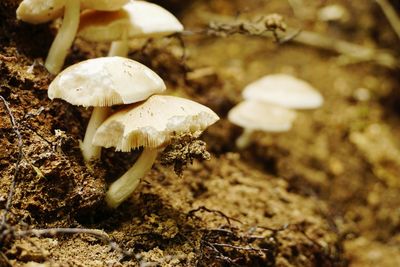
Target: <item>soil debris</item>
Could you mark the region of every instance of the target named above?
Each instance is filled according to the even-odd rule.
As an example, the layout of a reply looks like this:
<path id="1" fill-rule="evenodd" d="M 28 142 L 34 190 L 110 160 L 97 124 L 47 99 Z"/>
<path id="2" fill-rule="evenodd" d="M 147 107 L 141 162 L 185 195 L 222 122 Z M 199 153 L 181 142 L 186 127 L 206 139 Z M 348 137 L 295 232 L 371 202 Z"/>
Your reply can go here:
<path id="1" fill-rule="evenodd" d="M 190 134 L 185 134 L 178 136 L 174 137 L 171 143 L 166 148 L 163 152 L 160 160 L 161 164 L 166 165 L 173 165 L 175 173 L 179 176 L 181 176 L 184 169 L 188 164 L 192 164 L 194 159 L 201 160 L 210 160 L 211 157 L 209 152 L 206 149 L 206 143 L 203 141 L 196 138 Z"/>

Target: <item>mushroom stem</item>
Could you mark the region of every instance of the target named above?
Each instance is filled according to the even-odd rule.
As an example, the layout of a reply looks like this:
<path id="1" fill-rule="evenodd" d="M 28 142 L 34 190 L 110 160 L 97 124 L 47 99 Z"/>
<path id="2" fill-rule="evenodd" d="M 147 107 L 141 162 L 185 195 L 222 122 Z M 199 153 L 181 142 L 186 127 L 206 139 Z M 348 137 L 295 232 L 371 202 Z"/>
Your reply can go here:
<path id="1" fill-rule="evenodd" d="M 116 208 L 126 199 L 132 194 L 139 184 L 140 180 L 151 168 L 157 157 L 158 149 L 150 148 L 144 148 L 142 153 L 137 160 L 133 166 L 118 179 L 112 183 L 107 192 L 105 199 L 108 206 L 112 208 Z"/>
<path id="2" fill-rule="evenodd" d="M 94 107 L 89 121 L 83 141 L 80 146 L 84 160 L 87 162 L 92 159 L 99 159 L 101 152 L 101 147 L 92 145 L 92 141 L 94 136 L 97 129 L 101 124 L 107 117 L 109 113 L 109 107 Z"/>
<path id="3" fill-rule="evenodd" d="M 128 56 L 129 49 L 128 44 L 128 29 L 125 29 L 122 34 L 122 39 L 119 41 L 113 41 L 111 44 L 111 46 L 108 55 L 109 57 L 113 56 L 117 56 L 126 57 Z"/>
<path id="4" fill-rule="evenodd" d="M 252 136 L 254 132 L 254 130 L 250 129 L 244 129 L 243 133 L 236 139 L 236 144 L 237 148 L 241 150 L 244 149 L 249 146 L 249 145 L 251 141 Z"/>
<path id="5" fill-rule="evenodd" d="M 78 29 L 79 22 L 80 8 L 80 0 L 68 0 L 65 5 L 63 22 L 53 42 L 49 51 L 46 59 L 45 66 L 50 73 L 55 74 L 59 73 L 63 65 L 69 49 L 72 44 Z"/>

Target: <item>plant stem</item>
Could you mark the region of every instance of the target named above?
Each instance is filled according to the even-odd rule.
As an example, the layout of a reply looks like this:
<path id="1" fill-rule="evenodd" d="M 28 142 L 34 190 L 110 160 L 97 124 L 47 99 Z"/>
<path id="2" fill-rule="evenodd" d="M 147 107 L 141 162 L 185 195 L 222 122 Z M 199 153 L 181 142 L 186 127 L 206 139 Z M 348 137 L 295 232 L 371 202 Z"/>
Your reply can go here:
<path id="1" fill-rule="evenodd" d="M 157 157 L 158 149 L 144 148 L 142 153 L 137 160 L 133 166 L 118 179 L 112 183 L 106 194 L 106 198 L 105 199 L 109 207 L 114 208 L 118 207 L 120 204 L 132 194 L 139 184 L 140 180 L 151 168 Z"/>
<path id="2" fill-rule="evenodd" d="M 238 149 L 244 149 L 249 146 L 249 145 L 251 141 L 252 136 L 254 132 L 253 130 L 249 129 L 244 129 L 244 130 L 241 136 L 239 136 L 236 140 L 236 145 Z"/>
<path id="3" fill-rule="evenodd" d="M 386 51 L 371 48 L 352 43 L 342 40 L 336 39 L 332 37 L 324 35 L 309 31 L 302 30 L 301 32 L 297 34 L 292 40 L 299 43 L 322 49 L 333 51 L 339 54 L 344 55 L 356 62 L 373 61 L 383 66 L 390 68 L 396 68 L 399 64 L 398 60 L 390 53 Z M 295 32 L 289 29 L 288 32 Z"/>
<path id="4" fill-rule="evenodd" d="M 89 121 L 83 141 L 80 146 L 84 160 L 87 162 L 92 159 L 99 159 L 101 152 L 101 146 L 94 146 L 92 143 L 93 138 L 98 128 L 101 124 L 107 117 L 109 113 L 109 107 L 94 107 Z"/>
<path id="5" fill-rule="evenodd" d="M 76 35 L 79 23 L 80 13 L 80 0 L 68 0 L 66 2 L 63 21 L 61 26 L 52 44 L 45 62 L 45 66 L 50 73 L 55 74 L 59 73 L 63 65 L 69 49 L 73 42 Z"/>
<path id="6" fill-rule="evenodd" d="M 128 41 L 128 30 L 127 28 L 123 31 L 122 38 L 120 41 L 113 41 L 111 44 L 111 46 L 108 55 L 109 57 L 114 56 L 116 56 L 127 57 L 129 52 Z"/>
<path id="7" fill-rule="evenodd" d="M 392 27 L 396 33 L 399 39 L 400 39 L 400 19 L 396 12 L 395 8 L 392 6 L 388 0 L 376 0 L 376 1 L 379 5 L 387 18 Z"/>

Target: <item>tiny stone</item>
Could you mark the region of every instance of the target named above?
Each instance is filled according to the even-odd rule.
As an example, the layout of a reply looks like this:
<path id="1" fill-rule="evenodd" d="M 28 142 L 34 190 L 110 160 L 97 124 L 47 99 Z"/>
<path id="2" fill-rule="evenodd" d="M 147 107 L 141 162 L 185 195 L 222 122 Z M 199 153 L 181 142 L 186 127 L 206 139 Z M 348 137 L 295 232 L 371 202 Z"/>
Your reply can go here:
<path id="1" fill-rule="evenodd" d="M 353 96 L 357 101 L 360 101 L 364 102 L 370 100 L 371 97 L 370 92 L 368 89 L 364 88 L 359 88 L 355 90 Z"/>

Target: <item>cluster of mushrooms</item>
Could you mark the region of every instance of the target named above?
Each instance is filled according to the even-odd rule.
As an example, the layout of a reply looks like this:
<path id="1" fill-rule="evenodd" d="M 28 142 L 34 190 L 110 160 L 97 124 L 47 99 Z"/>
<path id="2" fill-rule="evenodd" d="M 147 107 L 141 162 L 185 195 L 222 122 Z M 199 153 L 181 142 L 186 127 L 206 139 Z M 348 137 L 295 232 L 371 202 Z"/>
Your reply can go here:
<path id="1" fill-rule="evenodd" d="M 51 46 L 45 61 L 45 66 L 50 73 L 55 74 L 59 73 L 63 66 L 64 61 L 75 38 L 77 36 L 87 41 L 96 42 L 113 42 L 108 56 L 126 56 L 128 53 L 128 40 L 135 38 L 149 38 L 166 36 L 183 30 L 182 24 L 169 12 L 163 8 L 157 5 L 143 1 L 127 0 L 23 0 L 17 9 L 16 14 L 18 19 L 28 23 L 37 24 L 49 22 L 63 16 L 63 21 Z"/>
<path id="2" fill-rule="evenodd" d="M 159 152 L 169 144 L 174 137 L 189 133 L 196 138 L 209 126 L 220 118 L 209 108 L 193 101 L 175 96 L 161 95 L 166 89 L 164 82 L 153 70 L 138 62 L 125 57 L 128 53 L 128 39 L 164 36 L 183 30 L 183 27 L 173 15 L 158 5 L 142 1 L 128 0 L 24 0 L 17 9 L 17 18 L 32 23 L 44 23 L 64 14 L 62 24 L 49 52 L 45 64 L 50 73 L 57 74 L 61 69 L 68 51 L 76 35 L 89 41 L 113 42 L 108 57 L 95 58 L 80 62 L 65 69 L 54 78 L 48 89 L 48 95 L 50 99 L 60 98 L 71 104 L 86 107 L 94 107 L 88 124 L 84 138 L 80 145 L 85 162 L 100 159 L 101 147 L 114 147 L 118 151 L 126 152 L 143 147 L 141 155 L 128 171 L 109 186 L 105 199 L 109 207 L 116 208 L 131 195 L 138 185 L 141 179 L 151 168 Z M 111 108 L 115 104 L 123 107 L 111 114 Z"/>
<path id="3" fill-rule="evenodd" d="M 130 169 L 109 186 L 105 199 L 109 207 L 116 208 L 129 197 L 139 184 L 140 180 L 151 168 L 158 155 L 175 137 L 189 133 L 196 138 L 209 126 L 220 119 L 211 109 L 193 101 L 175 96 L 161 95 L 167 89 L 162 79 L 153 71 L 139 62 L 126 58 L 129 51 L 129 39 L 150 38 L 167 36 L 183 30 L 182 24 L 168 11 L 157 5 L 143 1 L 127 0 L 23 0 L 17 10 L 17 19 L 34 24 L 49 22 L 63 16 L 62 24 L 52 44 L 44 65 L 50 73 L 57 75 L 49 86 L 48 95 L 50 99 L 58 98 L 75 105 L 93 108 L 84 138 L 80 145 L 83 157 L 86 162 L 100 159 L 101 147 L 114 147 L 118 151 L 126 152 L 143 147 L 141 155 Z M 247 147 L 254 131 L 282 132 L 290 129 L 296 116 L 294 109 L 310 109 L 319 107 L 324 101 L 319 92 L 307 83 L 286 74 L 275 74 L 266 76 L 248 85 L 243 92 L 244 101 L 229 111 L 228 118 L 231 122 L 244 128 L 243 134 L 237 139 L 236 144 L 239 149 Z M 66 68 L 60 73 L 69 50 L 76 36 L 91 42 L 112 42 L 108 56 L 84 61 Z M 110 107 L 114 105 L 124 106 L 112 114 Z"/>
<path id="4" fill-rule="evenodd" d="M 296 117 L 296 112 L 292 109 L 314 109 L 320 107 L 323 103 L 323 97 L 319 92 L 308 83 L 304 81 L 287 74 L 274 74 L 267 75 L 247 85 L 242 92 L 244 100 L 230 110 L 228 114 L 228 118 L 230 122 L 244 128 L 242 135 L 236 141 L 237 148 L 242 149 L 246 148 L 252 140 L 253 133 L 257 130 L 267 132 L 284 132 L 290 130 Z"/>

